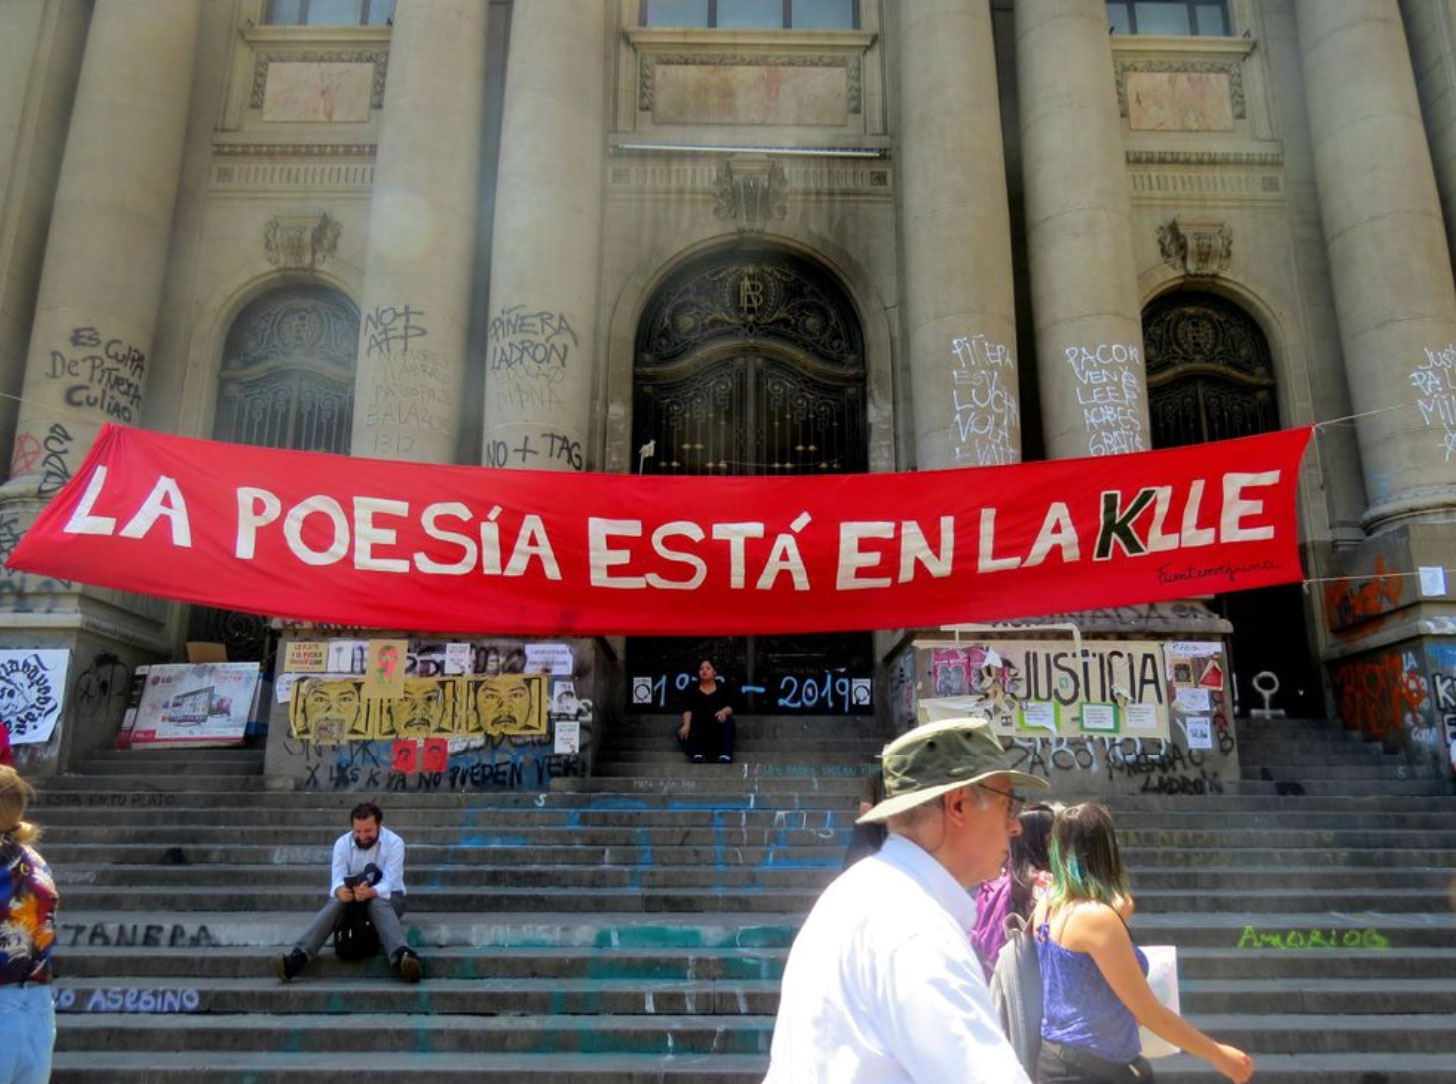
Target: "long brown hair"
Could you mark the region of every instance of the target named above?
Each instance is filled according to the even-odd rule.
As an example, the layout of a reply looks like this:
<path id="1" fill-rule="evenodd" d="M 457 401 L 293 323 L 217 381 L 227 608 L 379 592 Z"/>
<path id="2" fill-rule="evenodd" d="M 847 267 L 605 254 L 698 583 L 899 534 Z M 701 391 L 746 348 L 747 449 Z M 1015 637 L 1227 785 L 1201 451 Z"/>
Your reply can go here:
<path id="1" fill-rule="evenodd" d="M 1112 906 L 1130 895 L 1127 872 L 1121 858 L 1110 812 L 1101 804 L 1089 802 L 1072 806 L 1057 815 L 1053 824 L 1050 857 L 1054 885 L 1048 899 L 1053 906 L 1064 903 L 1093 900 Z"/>
<path id="2" fill-rule="evenodd" d="M 0 834 L 23 844 L 32 842 L 39 837 L 39 829 L 34 825 L 22 819 L 28 805 L 34 797 L 34 792 L 29 783 L 10 766 L 0 765 Z"/>

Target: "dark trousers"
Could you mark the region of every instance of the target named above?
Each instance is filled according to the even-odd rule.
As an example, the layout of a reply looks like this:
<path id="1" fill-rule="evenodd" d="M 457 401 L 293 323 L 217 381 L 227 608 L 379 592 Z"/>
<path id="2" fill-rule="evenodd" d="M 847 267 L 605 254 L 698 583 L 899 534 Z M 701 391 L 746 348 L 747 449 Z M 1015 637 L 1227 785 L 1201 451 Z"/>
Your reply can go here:
<path id="1" fill-rule="evenodd" d="M 710 715 L 706 720 L 693 719 L 687 740 L 679 740 L 679 745 L 683 752 L 690 757 L 698 755 L 709 761 L 715 761 L 721 756 L 733 757 L 737 725 L 732 715 L 722 723 Z"/>
<path id="2" fill-rule="evenodd" d="M 1063 1046 L 1043 1040 L 1034 1075 L 1037 1084 L 1112 1084 L 1117 1081 L 1132 1084 L 1150 1084 L 1153 1080 L 1152 1070 L 1147 1060 L 1140 1057 L 1134 1062 L 1125 1064 L 1107 1061 L 1083 1050 Z"/>

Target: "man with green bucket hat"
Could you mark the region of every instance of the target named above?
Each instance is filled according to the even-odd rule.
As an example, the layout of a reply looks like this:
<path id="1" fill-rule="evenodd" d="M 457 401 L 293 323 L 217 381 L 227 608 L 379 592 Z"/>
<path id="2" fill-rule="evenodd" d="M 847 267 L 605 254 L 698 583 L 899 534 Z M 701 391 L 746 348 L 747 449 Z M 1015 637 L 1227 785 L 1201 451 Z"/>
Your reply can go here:
<path id="1" fill-rule="evenodd" d="M 1013 787 L 1047 788 L 1046 781 L 1012 770 L 1002 745 L 984 718 L 955 718 L 921 725 L 887 744 L 881 754 L 886 798 L 859 819 L 886 824 L 889 834 L 881 851 L 848 868 L 821 895 L 796 938 L 786 964 L 766 1084 L 888 1084 L 953 1081 L 975 1084 L 1030 1084 L 1002 1031 L 969 936 L 976 912 L 969 889 L 999 873 L 1023 803 Z"/>

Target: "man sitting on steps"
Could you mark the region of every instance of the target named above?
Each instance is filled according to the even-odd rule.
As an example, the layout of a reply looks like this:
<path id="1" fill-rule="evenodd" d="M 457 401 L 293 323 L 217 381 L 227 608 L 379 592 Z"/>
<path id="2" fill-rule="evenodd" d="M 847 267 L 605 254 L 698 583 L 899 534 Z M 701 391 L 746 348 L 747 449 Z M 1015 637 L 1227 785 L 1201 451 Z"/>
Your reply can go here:
<path id="1" fill-rule="evenodd" d="M 423 975 L 421 960 L 406 944 L 400 921 L 405 909 L 404 863 L 405 845 L 397 834 L 382 826 L 383 813 L 375 803 L 362 802 L 351 811 L 352 830 L 339 838 L 333 847 L 330 898 L 289 952 L 272 958 L 272 968 L 282 981 L 291 981 L 319 951 L 349 903 L 364 904 L 387 955 L 405 982 L 418 983 Z"/>

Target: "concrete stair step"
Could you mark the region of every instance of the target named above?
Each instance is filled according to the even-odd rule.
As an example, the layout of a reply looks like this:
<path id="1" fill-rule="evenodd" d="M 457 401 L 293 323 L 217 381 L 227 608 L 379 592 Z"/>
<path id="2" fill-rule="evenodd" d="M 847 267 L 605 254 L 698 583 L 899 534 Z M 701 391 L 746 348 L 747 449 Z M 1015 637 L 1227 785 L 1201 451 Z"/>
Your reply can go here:
<path id="1" fill-rule="evenodd" d="M 544 914 L 539 911 L 514 912 L 503 910 L 487 915 L 410 910 L 403 921 L 411 943 L 431 952 L 441 948 L 563 950 L 670 950 L 690 953 L 705 949 L 781 949 L 791 945 L 804 913 L 788 915 L 745 908 L 736 915 L 618 912 L 602 908 L 589 914 Z M 275 947 L 290 943 L 314 915 L 314 908 L 218 911 L 192 915 L 163 907 L 148 911 L 105 909 L 89 911 L 70 904 L 57 921 L 57 951 L 133 948 L 183 950 L 188 956 L 222 947 Z"/>
<path id="2" fill-rule="evenodd" d="M 1434 979 L 1400 979 L 1366 976 L 1355 978 L 1307 978 L 1292 987 L 1287 978 L 1243 978 L 1235 980 L 1183 979 L 1180 959 L 1180 1008 L 1188 1014 L 1222 1013 L 1227 1014 L 1273 1013 L 1330 1015 L 1373 1014 L 1405 1015 L 1417 1004 L 1423 1014 L 1456 1014 L 1456 978 Z"/>
<path id="3" fill-rule="evenodd" d="M 472 913 L 526 910 L 541 913 L 587 913 L 604 907 L 621 912 L 731 912 L 737 909 L 804 914 L 811 906 L 822 888 L 694 887 L 651 889 L 637 886 L 597 887 L 586 893 L 575 887 L 521 887 L 490 886 L 457 891 L 414 888 L 408 893 L 413 905 L 431 910 Z M 68 904 L 89 909 L 110 903 L 117 912 L 155 910 L 169 901 L 180 912 L 226 911 L 241 905 L 299 910 L 318 906 L 321 896 L 318 888 L 294 890 L 271 886 L 237 885 L 225 882 L 210 889 L 140 886 L 118 889 L 111 886 L 67 885 Z M 1308 909 L 1308 894 L 1290 897 L 1290 909 Z M 1350 906 L 1369 906 L 1352 902 L 1365 897 L 1349 892 Z M 1188 898 L 1187 894 L 1170 895 L 1169 906 L 1176 900 Z M 824 884 L 838 870 L 825 868 Z M 1402 899 L 1398 893 L 1391 893 L 1395 901 Z"/>
<path id="4" fill-rule="evenodd" d="M 539 947 L 492 946 L 488 953 L 471 946 L 423 946 L 431 979 L 588 978 L 653 981 L 776 979 L 781 973 L 787 947 L 609 948 L 563 946 Z M 1187 983 L 1195 980 L 1260 982 L 1278 979 L 1287 993 L 1306 979 L 1368 982 L 1433 980 L 1442 985 L 1456 976 L 1456 948 L 1298 949 L 1201 948 L 1182 945 L 1179 951 L 1180 977 Z M 63 968 L 67 981 L 108 981 L 137 987 L 154 978 L 175 984 L 186 978 L 229 979 L 268 977 L 269 947 L 201 947 L 181 952 L 159 952 L 156 948 L 80 946 L 65 946 Z M 383 956 L 360 963 L 339 961 L 327 948 L 310 966 L 308 976 L 317 980 L 384 979 L 392 974 Z M 301 914 L 291 927 L 282 915 L 275 924 L 277 944 L 281 945 L 307 921 Z M 1159 934 L 1159 943 L 1171 943 L 1176 939 Z"/>
<path id="5" fill-rule="evenodd" d="M 686 762 L 682 754 L 669 753 L 656 760 L 639 762 L 599 760 L 594 767 L 599 776 L 625 775 L 644 780 L 679 780 L 696 783 L 735 780 L 762 782 L 849 781 L 852 789 L 876 769 L 870 761 L 846 761 L 841 758 L 805 759 L 795 762 L 786 762 L 781 758 L 762 760 L 741 759 L 729 764 L 713 763 L 691 764 Z M 592 782 L 574 778 L 568 782 Z"/>
<path id="6" fill-rule="evenodd" d="M 479 869 L 540 864 L 545 858 L 556 864 L 583 866 L 640 866 L 660 863 L 672 866 L 729 866 L 796 868 L 806 866 L 838 869 L 845 847 L 799 846 L 742 847 L 726 843 L 692 847 L 652 846 L 577 847 L 566 845 L 550 848 L 529 844 L 464 847 L 411 847 L 410 854 L 422 864 L 451 864 Z M 54 863 L 98 864 L 110 861 L 119 865 L 187 865 L 211 868 L 246 861 L 252 864 L 306 865 L 313 870 L 316 886 L 320 868 L 328 868 L 330 845 L 266 847 L 178 847 L 163 849 L 153 845 L 117 845 L 73 846 L 57 844 L 46 848 Z"/>
<path id="7" fill-rule="evenodd" d="M 397 1054 L 373 1052 L 364 1056 L 343 1050 L 329 1053 L 187 1052 L 60 1052 L 56 1055 L 51 1084 L 192 1084 L 201 1079 L 232 1084 L 357 1084 L 362 1080 L 446 1080 L 500 1082 L 528 1081 L 557 1084 L 585 1081 L 594 1084 L 656 1084 L 663 1081 L 702 1082 L 706 1084 L 760 1084 L 769 1061 L 764 1055 L 700 1054 L 644 1055 L 598 1052 L 582 1054 Z"/>
<path id="8" fill-rule="evenodd" d="M 1456 973 L 1456 950 L 1450 947 L 1358 949 L 1328 948 L 1275 950 L 1243 948 L 1201 948 L 1179 946 L 1180 982 L 1200 980 L 1280 981 L 1286 993 L 1301 988 L 1305 979 L 1366 982 L 1404 980 L 1450 981 Z"/>
<path id="9" fill-rule="evenodd" d="M 1388 912 L 1424 912 L 1450 905 L 1449 889 L 1379 887 L 1366 889 L 1325 887 L 1310 889 L 1266 889 L 1251 891 L 1243 888 L 1227 889 L 1184 889 L 1137 889 L 1135 893 L 1139 909 L 1154 912 L 1202 910 L 1206 912 L 1239 912 L 1254 906 L 1267 911 L 1307 912 L 1322 906 L 1340 910 L 1359 911 L 1379 909 Z"/>
<path id="10" fill-rule="evenodd" d="M 747 828 L 849 828 L 855 819 L 848 804 L 842 809 L 803 810 L 691 808 L 606 809 L 395 809 L 392 805 L 385 815 L 390 826 L 413 840 L 419 830 L 451 827 L 502 830 L 563 828 L 618 829 L 733 826 Z M 202 807 L 138 810 L 126 813 L 126 822 L 139 828 L 174 828 L 180 823 L 202 826 L 232 822 L 234 811 Z M 347 819 L 340 825 L 335 811 L 269 811 L 266 829 L 308 829 L 323 839 L 331 829 L 347 829 Z M 81 807 L 35 810 L 54 838 L 59 831 L 96 826 L 96 815 Z M 1390 822 L 1389 827 L 1442 828 L 1450 821 L 1437 815 L 1427 821 Z M 1346 822 L 1330 814 L 1328 820 L 1311 822 L 1310 827 L 1328 828 L 1343 827 Z M 1264 824 L 1250 816 L 1248 827 L 1258 827 Z M 1189 818 L 1188 826 L 1198 826 L 1201 818 Z"/>
<path id="11" fill-rule="evenodd" d="M 1291 794 L 1350 797 L 1399 795 L 1416 796 L 1420 795 L 1443 796 L 1452 794 L 1452 784 L 1446 780 L 1326 779 L 1292 779 L 1284 782 L 1240 779 L 1237 784 L 1239 793 L 1248 795 Z"/>
<path id="12" fill-rule="evenodd" d="M 611 789 L 508 792 L 454 791 L 390 793 L 387 802 L 389 817 L 400 811 L 466 811 L 478 816 L 490 816 L 496 811 L 595 811 L 644 812 L 650 810 L 687 811 L 702 809 L 730 809 L 779 811 L 853 807 L 857 788 L 827 797 L 808 784 L 802 792 L 752 793 L 739 788 L 703 788 L 697 793 L 665 793 L 651 779 L 637 788 L 614 778 Z M 38 797 L 31 809 L 224 809 L 256 816 L 278 810 L 317 811 L 319 822 L 347 826 L 347 813 L 359 799 L 356 793 L 256 789 L 209 785 L 191 793 L 138 790 L 117 786 L 112 779 L 91 789 L 53 786 L 69 776 L 35 779 Z M 1326 795 L 1227 794 L 1221 795 L 1121 795 L 1114 804 L 1120 823 L 1126 824 L 1144 814 L 1164 815 L 1233 814 L 1327 813 L 1341 815 L 1347 824 L 1360 823 L 1365 814 L 1379 815 L 1395 813 L 1456 814 L 1456 793 L 1429 795 L 1380 794 L 1326 796 Z M 714 766 L 696 766 L 693 772 L 714 770 Z"/>
<path id="13" fill-rule="evenodd" d="M 620 1015 L 600 1014 L 585 1016 L 518 1014 L 495 1016 L 375 1013 L 343 1015 L 295 1014 L 280 1018 L 265 1014 L 154 1015 L 83 1013 L 67 1016 L 58 1031 L 56 1049 L 69 1052 L 87 1050 L 250 1051 L 288 1053 L 304 1051 L 336 1051 L 427 1054 L 508 1053 L 767 1054 L 773 1016 Z M 430 992 L 423 983 L 415 991 L 423 996 Z"/>
<path id="14" fill-rule="evenodd" d="M 434 869 L 411 868 L 411 896 L 419 892 L 461 892 L 487 887 L 617 889 L 626 887 L 666 890 L 711 888 L 821 890 L 840 867 L 838 861 L 825 865 L 782 868 L 762 868 L 727 866 L 574 866 L 546 865 Z M 59 884 L 126 887 L 142 879 L 150 887 L 194 889 L 217 885 L 217 868 L 133 866 L 125 868 L 62 869 L 57 875 Z M 276 892 L 320 892 L 319 870 L 317 864 L 287 868 L 227 866 L 229 882 L 266 884 Z"/>
<path id="15" fill-rule="evenodd" d="M 749 802 L 762 802 L 774 806 L 790 802 L 805 803 L 821 796 L 832 796 L 840 804 L 857 800 L 863 783 L 862 774 L 824 775 L 812 772 L 792 776 L 779 771 L 756 773 L 751 777 L 743 771 L 744 765 L 694 764 L 656 766 L 663 770 L 640 775 L 633 770 L 610 775 L 609 766 L 600 766 L 601 774 L 587 778 L 567 778 L 552 780 L 552 793 L 631 794 L 657 794 L 665 797 L 694 795 L 716 801 L 735 796 Z"/>
<path id="16" fill-rule="evenodd" d="M 716 846 L 825 845 L 845 842 L 850 827 L 816 828 L 714 826 L 711 822 L 703 827 L 516 828 L 504 831 L 466 827 L 414 829 L 407 838 L 411 848 L 433 846 L 479 847 L 500 846 Z M 261 830 L 240 838 L 239 830 L 222 827 L 194 827 L 170 830 L 164 827 L 87 827 L 69 826 L 47 833 L 57 844 L 88 845 L 123 843 L 134 846 L 225 846 L 230 838 L 240 844 L 268 838 L 275 846 L 333 846 L 333 838 L 323 835 L 316 827 Z"/>
<path id="17" fill-rule="evenodd" d="M 788 948 L 606 948 L 559 946 L 537 948 L 493 946 L 488 952 L 465 946 L 437 947 L 422 947 L 431 980 L 593 979 L 652 982 L 777 980 L 781 975 Z M 184 953 L 160 952 L 153 948 L 73 948 L 64 951 L 65 983 L 98 985 L 112 981 L 139 987 L 154 981 L 178 987 L 195 978 L 216 981 L 263 978 L 277 985 L 267 964 L 273 953 L 262 948 L 201 948 Z M 309 981 L 384 980 L 393 974 L 383 955 L 368 961 L 343 962 L 326 948 L 310 965 L 307 974 Z"/>
<path id="18" fill-rule="evenodd" d="M 773 1024 L 771 1015 L 716 1016 L 595 1014 L 587 1016 L 515 1014 L 501 1016 L 359 1013 L 344 1015 L 299 1013 L 280 1018 L 264 1014 L 155 1015 L 96 1012 L 67 1015 L 58 1031 L 56 1050 L 271 1051 L 285 1054 L 298 1051 L 415 1052 L 422 1054 L 486 1052 L 513 1053 L 767 1053 Z M 1456 1031 L 1445 1014 L 1366 1015 L 1189 1013 L 1197 1026 L 1253 1053 L 1361 1053 L 1366 1054 L 1443 1053 L 1456 1065 Z M 424 983 L 415 992 L 429 993 Z"/>
<path id="19" fill-rule="evenodd" d="M 809 810 L 682 808 L 665 807 L 634 810 L 603 808 L 397 808 L 391 803 L 386 817 L 390 826 L 413 840 L 418 830 L 458 825 L 503 830 L 508 828 L 713 826 L 719 824 L 768 827 L 851 827 L 855 814 L 854 803 L 846 799 L 839 809 Z M 1344 831 L 1352 826 L 1348 811 L 1248 810 L 1221 810 L 1217 821 L 1221 827 L 1236 830 L 1282 832 L 1289 830 Z M 200 806 L 142 807 L 127 810 L 126 823 L 140 827 L 174 828 L 179 824 L 206 825 L 232 823 L 250 810 L 242 805 L 232 808 Z M 1411 832 L 1450 829 L 1454 820 L 1448 813 L 1411 811 L 1361 813 L 1357 821 L 1360 829 Z M 267 812 L 268 829 L 310 829 L 323 837 L 333 828 L 343 831 L 348 810 L 280 809 Z M 45 823 L 50 838 L 71 827 L 94 827 L 98 821 L 94 811 L 82 806 L 53 806 L 36 803 L 32 817 Z M 1190 830 L 1208 827 L 1208 814 L 1171 808 L 1157 812 L 1156 830 Z"/>
<path id="20" fill-rule="evenodd" d="M 799 750 L 787 750 L 769 745 L 739 742 L 735 744 L 734 764 L 761 764 L 821 766 L 828 765 L 874 765 L 879 748 L 855 756 L 851 751 L 828 742 Z M 597 764 L 617 767 L 655 765 L 679 767 L 689 764 L 685 752 L 675 747 L 625 749 L 607 746 L 597 754 Z M 853 774 L 866 774 L 861 770 Z"/>
<path id="21" fill-rule="evenodd" d="M 433 956 L 425 960 L 428 983 L 417 986 L 387 981 L 382 971 L 370 976 L 316 978 L 312 966 L 291 983 L 281 983 L 271 974 L 255 977 L 151 979 L 114 983 L 107 979 L 61 980 L 56 986 L 56 1008 L 62 1014 L 230 1014 L 267 1013 L 282 1017 L 294 1015 L 385 1014 L 569 1015 L 606 1014 L 618 1016 L 697 1015 L 772 1015 L 778 1010 L 779 978 L 740 980 L 665 980 L 634 978 L 437 978 Z"/>
<path id="22" fill-rule="evenodd" d="M 277 1054 L 245 1052 L 187 1053 L 110 1053 L 58 1053 L 52 1084 L 191 1084 L 201 1078 L 226 1084 L 356 1084 L 360 1079 L 465 1080 L 504 1084 L 520 1080 L 553 1084 L 660 1084 L 665 1081 L 700 1081 L 704 1084 L 760 1084 L 769 1062 L 764 1055 L 701 1055 L 677 1053 L 668 1056 L 603 1053 L 577 1054 L 355 1054 L 348 1052 Z M 1456 1071 L 1443 1054 L 1406 1054 L 1396 1064 L 1386 1055 L 1260 1054 L 1256 1080 L 1266 1084 L 1456 1084 Z M 1156 1070 L 1159 1084 L 1210 1084 L 1223 1079 L 1192 1058 L 1181 1056 L 1160 1060 Z"/>

